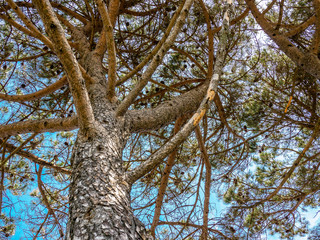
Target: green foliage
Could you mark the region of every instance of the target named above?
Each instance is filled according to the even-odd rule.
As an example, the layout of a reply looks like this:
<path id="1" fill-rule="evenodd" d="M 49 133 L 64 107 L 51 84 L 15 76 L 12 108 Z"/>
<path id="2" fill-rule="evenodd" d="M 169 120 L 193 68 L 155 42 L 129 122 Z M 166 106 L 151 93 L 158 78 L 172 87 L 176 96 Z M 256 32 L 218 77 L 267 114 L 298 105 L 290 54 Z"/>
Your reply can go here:
<path id="1" fill-rule="evenodd" d="M 319 81 L 294 64 L 277 46 L 263 35 L 252 16 L 248 15 L 231 26 L 231 32 L 228 37 L 227 55 L 218 92 L 221 103 L 210 106 L 200 125 L 201 132 L 211 168 L 211 196 L 209 215 L 209 227 L 233 239 L 259 239 L 267 233 L 276 234 L 284 239 L 294 239 L 307 233 L 307 221 L 300 216 L 301 210 L 312 208 L 318 210 L 320 202 L 319 187 L 319 145 L 316 139 L 297 165 L 292 165 L 306 145 L 314 130 L 314 126 L 319 114 Z M 216 56 L 219 33 L 214 34 L 213 43 L 209 43 L 209 36 L 206 16 L 200 3 L 195 1 L 177 39 L 148 83 L 132 105 L 130 110 L 139 110 L 155 108 L 166 101 L 202 85 L 208 77 L 208 71 L 213 68 L 208 62 L 210 51 Z M 21 155 L 14 155 L 2 166 L 4 194 L 1 202 L 9 202 L 11 196 L 26 197 L 24 213 L 21 217 L 28 229 L 23 231 L 29 236 L 34 236 L 44 222 L 39 238 L 56 239 L 60 235 L 59 228 L 65 229 L 67 218 L 68 202 L 67 191 L 70 177 L 55 169 L 44 167 L 41 178 L 46 198 L 41 194 L 38 184 L 39 164 Z M 199 142 L 194 133 L 177 149 L 164 197 L 160 220 L 172 223 L 158 226 L 156 236 L 160 239 L 199 239 L 201 235 L 206 175 L 205 158 L 199 149 Z M 65 73 L 58 57 L 40 41 L 23 33 L 4 21 L 0 19 L 0 90 L 1 94 L 18 95 L 31 94 L 48 86 L 60 79 Z M 117 74 L 119 82 L 146 57 L 159 42 L 180 2 L 176 1 L 123 1 L 114 31 L 117 54 Z M 67 85 L 41 99 L 21 103 L 0 100 L 1 124 L 27 121 L 70 117 L 75 115 L 70 89 Z M 70 159 L 76 139 L 77 131 L 39 134 L 22 147 L 22 151 L 30 153 L 55 166 L 70 170 Z M 129 137 L 123 156 L 123 169 L 131 170 L 154 153 L 174 135 L 173 123 L 153 130 L 136 133 Z M 161 180 L 165 174 L 167 158 L 161 164 L 143 177 L 132 188 L 132 206 L 139 217 L 150 227 Z M 95 49 L 102 27 L 94 1 L 87 1 L 93 10 L 93 19 L 88 5 L 83 1 L 54 1 L 87 19 L 86 26 L 76 17 L 57 8 L 57 12 L 79 30 L 84 30 L 91 49 Z M 284 34 L 315 15 L 311 1 L 285 0 L 279 32 Z M 3 204 L 0 219 L 0 238 L 7 238 L 14 234 L 20 220 L 11 204 Z M 312 25 L 290 38 L 291 43 L 304 51 L 310 50 L 316 27 Z M 211 28 L 215 32 L 223 20 L 221 1 L 205 2 Z M 119 103 L 123 100 L 139 81 L 147 67 L 143 67 L 136 75 L 118 85 L 116 91 Z M 42 22 L 35 9 L 27 4 L 20 7 L 30 20 L 45 34 Z M 276 26 L 280 15 L 278 0 L 264 16 Z M 21 134 L 4 139 L 15 148 L 24 143 L 31 134 Z M 244 12 L 246 6 L 244 1 L 237 1 L 230 19 L 235 18 Z M 83 46 L 72 45 L 77 60 L 84 62 Z M 76 42 L 75 32 L 63 24 L 69 42 Z M 8 14 L 19 23 L 23 24 L 11 9 L 3 7 L 0 14 Z M 293 171 L 277 194 L 268 198 L 282 182 L 292 167 Z M 1 144 L 2 160 L 10 155 L 9 145 Z M 101 60 L 106 74 L 108 69 L 108 54 Z M 223 239 L 222 235 L 213 231 L 209 233 L 211 239 Z M 47 201 L 59 218 L 57 222 L 47 208 Z M 309 239 L 317 239 L 317 227 L 311 233 Z M 272 1 L 263 1 L 258 7 L 265 8 Z M 225 205 L 219 207 L 218 198 L 223 200 Z M 286 112 L 290 96 L 293 100 Z M 184 118 L 189 119 L 191 113 L 187 112 Z M 153 9 L 149 14 L 140 14 Z"/>

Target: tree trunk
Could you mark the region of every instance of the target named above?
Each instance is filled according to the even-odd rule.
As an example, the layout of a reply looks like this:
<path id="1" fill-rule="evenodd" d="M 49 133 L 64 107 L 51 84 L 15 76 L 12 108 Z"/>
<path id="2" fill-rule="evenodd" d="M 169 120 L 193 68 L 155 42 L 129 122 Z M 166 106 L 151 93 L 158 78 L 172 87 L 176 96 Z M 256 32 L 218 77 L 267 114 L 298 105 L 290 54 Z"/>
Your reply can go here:
<path id="1" fill-rule="evenodd" d="M 120 239 L 150 239 L 142 223 L 134 217 L 130 204 L 130 186 L 121 179 L 124 174 L 122 167 L 122 151 L 125 145 L 126 133 L 124 125 L 122 122 L 114 117 L 112 106 L 103 100 L 98 102 L 94 108 L 97 133 L 95 137 L 84 137 L 79 133 L 73 152 L 72 161 L 72 173 L 69 197 L 70 207 L 66 239 L 102 239 L 100 240 L 111 239 L 117 240 Z"/>

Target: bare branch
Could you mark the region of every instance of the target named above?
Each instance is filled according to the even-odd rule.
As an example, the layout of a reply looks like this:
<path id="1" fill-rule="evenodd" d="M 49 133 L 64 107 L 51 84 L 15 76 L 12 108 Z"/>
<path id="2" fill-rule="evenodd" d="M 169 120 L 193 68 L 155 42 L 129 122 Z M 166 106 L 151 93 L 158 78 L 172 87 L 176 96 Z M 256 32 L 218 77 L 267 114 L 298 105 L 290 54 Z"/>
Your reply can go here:
<path id="1" fill-rule="evenodd" d="M 206 171 L 205 180 L 204 208 L 203 209 L 203 228 L 201 236 L 201 239 L 208 239 L 208 220 L 209 212 L 210 196 L 211 176 L 211 163 L 210 163 L 207 151 L 199 126 L 195 127 L 195 131 L 199 146 L 205 166 Z"/>
<path id="2" fill-rule="evenodd" d="M 202 226 L 191 223 L 179 222 L 167 222 L 163 221 L 158 223 L 160 224 L 158 225 L 172 225 L 185 226 L 192 227 L 196 228 L 201 229 L 201 227 Z M 221 236 L 225 238 L 224 239 L 230 240 L 232 239 L 222 233 L 221 231 L 215 229 L 209 228 L 208 230 L 214 233 L 221 235 Z"/>
<path id="3" fill-rule="evenodd" d="M 71 174 L 71 171 L 61 167 L 57 166 L 52 163 L 48 162 L 29 152 L 22 150 L 20 150 L 16 152 L 17 155 L 27 158 L 33 162 L 42 166 L 50 168 L 58 171 L 59 172 L 66 174 Z M 10 152 L 13 152 L 17 147 L 11 144 L 7 143 L 5 145 L 6 149 Z M 0 144 L 1 144 L 5 141 L 0 139 Z"/>
<path id="4" fill-rule="evenodd" d="M 5 190 L 4 186 L 5 170 L 5 164 L 4 160 L 5 160 L 6 147 L 6 143 L 7 139 L 5 139 L 1 144 L 2 149 L 1 164 L 0 163 L 1 171 L 0 188 L 0 215 L 2 212 L 3 197 L 3 193 Z"/>
<path id="5" fill-rule="evenodd" d="M 181 4 L 177 11 L 174 15 L 169 24 L 162 38 L 158 43 L 155 48 L 151 51 L 149 55 L 145 57 L 143 61 L 139 64 L 130 72 L 117 82 L 117 85 L 120 85 L 125 82 L 133 76 L 145 66 L 156 54 L 162 46 L 168 37 L 171 31 L 174 26 L 179 15 L 183 6 L 183 4 Z"/>
<path id="6" fill-rule="evenodd" d="M 263 203 L 269 200 L 273 197 L 281 190 L 284 185 L 288 180 L 294 171 L 299 165 L 300 162 L 303 158 L 305 154 L 309 149 L 312 145 L 313 141 L 319 136 L 320 124 L 320 117 L 317 122 L 313 132 L 312 135 L 309 140 L 306 144 L 303 150 L 299 155 L 292 165 L 288 172 L 286 173 L 278 187 L 270 194 L 264 199 L 261 201 L 255 204 L 256 205 L 262 204 Z"/>
<path id="7" fill-rule="evenodd" d="M 207 74 L 207 72 L 201 64 L 188 53 L 181 49 L 175 46 L 171 46 L 171 50 L 172 49 L 178 52 L 183 55 L 184 55 L 188 58 L 199 68 L 202 73 Z M 213 66 L 212 64 L 211 66 Z"/>
<path id="8" fill-rule="evenodd" d="M 83 23 L 83 24 L 87 24 L 88 22 L 88 20 L 83 16 L 77 13 L 66 7 L 61 4 L 53 2 L 51 2 L 51 5 L 55 8 L 62 11 L 63 12 L 77 19 Z M 19 1 L 21 2 L 15 2 L 15 4 L 21 7 L 34 8 L 34 7 L 32 3 L 24 2 Z M 5 5 L 4 8 L 6 8 L 7 9 Z"/>
<path id="9" fill-rule="evenodd" d="M 163 200 L 167 186 L 170 173 L 175 161 L 176 157 L 177 149 L 175 149 L 169 156 L 167 160 L 166 166 L 164 170 L 163 176 L 162 176 L 158 192 L 154 214 L 154 215 L 150 230 L 152 235 L 155 236 L 155 229 L 158 224 L 162 206 Z M 179 131 L 181 126 L 183 123 L 183 119 L 182 117 L 177 119 L 174 129 L 174 134 L 175 134 Z"/>
<path id="10" fill-rule="evenodd" d="M 17 147 L 11 151 L 11 153 L 4 159 L 2 159 L 1 165 L 3 166 L 8 160 L 18 152 L 29 142 L 38 134 L 36 133 L 34 133 L 26 139 L 19 147 Z"/>
<path id="11" fill-rule="evenodd" d="M 237 17 L 233 19 L 230 21 L 230 25 L 234 25 L 243 19 L 247 16 L 249 12 L 249 8 L 246 8 L 244 12 Z M 213 34 L 214 34 L 220 31 L 222 27 L 223 26 L 218 26 L 220 27 L 215 28 L 212 30 Z"/>
<path id="12" fill-rule="evenodd" d="M 21 31 L 27 35 L 28 35 L 37 39 L 36 33 L 35 35 L 33 32 L 19 24 L 10 17 L 4 14 L 0 13 L 0 18 L 6 21 L 7 22 L 12 26 Z"/>
<path id="13" fill-rule="evenodd" d="M 143 12 L 139 12 L 127 9 L 121 9 L 121 12 L 131 15 L 136 16 L 148 16 L 153 14 L 157 12 L 162 9 L 165 5 L 166 4 L 161 4 L 160 6 Z"/>
<path id="14" fill-rule="evenodd" d="M 42 199 L 47 208 L 49 213 L 52 215 L 53 215 L 54 221 L 55 219 L 55 224 L 57 224 L 59 228 L 60 233 L 64 232 L 63 231 L 60 222 L 57 217 L 56 214 L 52 208 L 48 200 L 47 196 L 45 192 L 45 188 L 43 183 L 41 179 L 43 166 L 40 166 L 37 173 L 38 185 L 39 192 L 41 193 Z"/>
<path id="15" fill-rule="evenodd" d="M 67 79 L 65 75 L 64 77 L 63 77 L 53 84 L 45 88 L 33 93 L 24 95 L 14 95 L 0 94 L 0 99 L 10 101 L 19 102 L 30 101 L 38 99 L 51 93 L 59 89 L 66 84 L 67 84 Z"/>
<path id="16" fill-rule="evenodd" d="M 25 61 L 26 61 L 38 58 L 39 57 L 43 56 L 47 54 L 52 53 L 51 51 L 46 51 L 48 52 L 45 52 L 32 56 L 25 57 L 16 59 L 0 59 L 0 61 L 12 62 Z"/>
<path id="17" fill-rule="evenodd" d="M 125 116 L 129 121 L 130 118 L 130 132 L 138 132 L 144 130 L 148 130 L 157 129 L 170 123 L 182 115 L 187 114 L 193 113 L 196 111 L 205 95 L 208 84 L 209 83 L 205 83 L 198 87 L 183 94 L 163 103 L 152 109 L 134 110 L 129 111 Z"/>

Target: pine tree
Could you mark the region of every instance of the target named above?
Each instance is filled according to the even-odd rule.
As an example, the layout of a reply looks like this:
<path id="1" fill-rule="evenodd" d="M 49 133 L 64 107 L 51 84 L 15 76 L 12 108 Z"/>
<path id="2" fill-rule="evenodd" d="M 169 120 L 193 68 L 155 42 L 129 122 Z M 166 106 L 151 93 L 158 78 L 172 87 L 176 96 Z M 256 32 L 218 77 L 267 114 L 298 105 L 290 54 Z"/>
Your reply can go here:
<path id="1" fill-rule="evenodd" d="M 255 239 L 270 233 L 289 239 L 307 233 L 308 223 L 300 214 L 306 207 L 319 208 L 319 148 L 317 142 L 319 131 L 318 89 L 320 72 L 319 48 L 320 40 L 320 1 L 264 1 L 258 4 L 254 0 L 222 1 L 120 1 L 116 0 L 54 1 L 43 0 L 23 1 L 6 0 L 0 4 L 1 49 L 0 56 L 0 109 L 1 113 L 0 140 L 1 147 L 0 204 L 0 236 L 7 239 L 18 231 L 19 221 L 23 221 L 24 238 L 67 239 Z M 225 210 L 217 216 L 219 200 L 223 200 Z M 20 214 L 16 196 L 25 204 Z"/>

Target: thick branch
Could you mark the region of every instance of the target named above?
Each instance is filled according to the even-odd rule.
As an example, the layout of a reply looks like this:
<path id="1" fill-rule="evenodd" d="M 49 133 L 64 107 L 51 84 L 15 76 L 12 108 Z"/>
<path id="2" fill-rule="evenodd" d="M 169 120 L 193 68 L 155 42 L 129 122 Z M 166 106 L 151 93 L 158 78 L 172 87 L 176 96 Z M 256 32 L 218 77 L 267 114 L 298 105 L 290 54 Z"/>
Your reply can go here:
<path id="1" fill-rule="evenodd" d="M 76 129 L 78 126 L 78 122 L 77 117 L 72 117 L 70 118 L 50 119 L 38 120 L 34 120 L 22 122 L 19 122 L 6 125 L 0 126 L 0 138 L 2 138 L 14 135 L 35 132 L 39 133 L 46 132 L 68 131 Z"/>
<path id="2" fill-rule="evenodd" d="M 210 17 L 209 13 L 205 4 L 202 0 L 199 0 L 200 5 L 202 9 L 206 22 L 207 29 L 208 35 L 208 72 L 204 71 L 205 72 L 208 78 L 211 78 L 212 76 L 213 67 L 214 59 L 214 39 L 213 37 L 214 33 L 213 33 L 211 24 Z M 203 72 L 203 70 L 200 68 L 202 72 Z M 221 31 L 221 28 L 220 29 Z"/>
<path id="3" fill-rule="evenodd" d="M 313 38 L 312 47 L 311 51 L 315 54 L 318 54 L 320 45 L 320 0 L 313 0 L 314 7 L 315 11 L 316 25 L 315 23 L 316 27 L 315 32 Z"/>
<path id="4" fill-rule="evenodd" d="M 280 34 L 279 31 L 273 29 L 271 25 L 264 17 L 259 11 L 253 0 L 245 0 L 253 15 L 258 23 L 262 28 L 267 35 L 273 40 L 286 55 L 294 62 L 303 69 L 318 79 L 320 78 L 320 61 L 316 55 L 309 52 L 305 52 L 305 53 L 301 51 L 290 42 L 288 38 Z"/>
<path id="5" fill-rule="evenodd" d="M 279 8 L 280 8 L 279 11 L 279 15 L 277 24 L 275 30 L 278 30 L 280 27 L 282 22 L 283 16 L 284 4 L 284 0 L 281 0 Z"/>
<path id="6" fill-rule="evenodd" d="M 285 36 L 290 37 L 288 38 L 295 36 L 297 34 L 298 34 L 306 29 L 311 25 L 315 23 L 316 19 L 316 16 L 313 16 L 311 17 L 306 21 L 302 23 L 296 27 L 286 33 Z"/>
<path id="7" fill-rule="evenodd" d="M 183 115 L 186 114 L 194 113 L 197 109 L 201 102 L 205 94 L 208 84 L 206 83 L 183 94 L 173 98 L 173 99 L 165 102 L 152 109 L 134 110 L 128 111 L 126 117 L 130 123 L 130 132 L 138 132 L 148 130 L 154 130 L 167 125 Z M 231 129 L 226 120 L 223 107 L 218 94 L 215 94 L 214 101 L 217 107 L 219 115 L 222 121 L 230 131 L 238 137 L 242 138 Z"/>
<path id="8" fill-rule="evenodd" d="M 200 86 L 170 100 L 163 103 L 152 109 L 134 110 L 130 111 L 126 114 L 126 118 L 130 121 L 130 132 L 138 132 L 144 130 L 152 130 L 157 129 L 170 123 L 182 115 L 195 112 L 199 106 L 202 100 L 205 95 L 206 90 L 208 86 L 208 83 Z"/>
<path id="9" fill-rule="evenodd" d="M 224 17 L 223 22 L 223 27 L 218 47 L 217 56 L 212 77 L 205 97 L 201 103 L 197 111 L 192 117 L 174 137 L 173 137 L 145 161 L 126 175 L 125 180 L 130 184 L 132 184 L 151 170 L 158 166 L 165 157 L 169 154 L 179 145 L 184 141 L 198 124 L 206 112 L 206 110 L 213 100 L 216 92 L 222 70 L 224 60 L 226 52 L 227 37 L 227 33 L 229 29 L 229 12 L 232 4 L 227 3 L 226 5 Z"/>
<path id="10" fill-rule="evenodd" d="M 50 4 L 49 0 L 34 0 L 33 2 L 37 9 L 40 15 L 45 26 L 46 30 L 54 45 L 55 52 L 63 65 L 68 77 L 71 92 L 73 96 L 76 110 L 79 118 L 79 122 L 80 130 L 82 130 L 86 133 L 93 129 L 94 117 L 89 98 L 85 85 L 85 82 L 81 74 L 77 61 L 67 40 L 64 34 L 64 31 Z"/>
<path id="11" fill-rule="evenodd" d="M 108 7 L 110 19 L 112 25 L 114 28 L 116 21 L 117 17 L 119 13 L 120 4 L 120 0 L 111 0 L 109 3 L 109 7 Z"/>
<path id="12" fill-rule="evenodd" d="M 109 14 L 105 4 L 102 0 L 96 0 L 97 6 L 98 4 L 98 9 L 102 18 L 103 24 L 104 25 L 102 33 L 97 45 L 96 51 L 98 55 L 103 55 L 106 49 L 108 50 L 108 73 L 107 94 L 108 100 L 111 102 L 115 102 L 115 97 L 116 75 L 116 51 L 114 39 L 113 34 L 113 26 L 111 22 Z"/>

